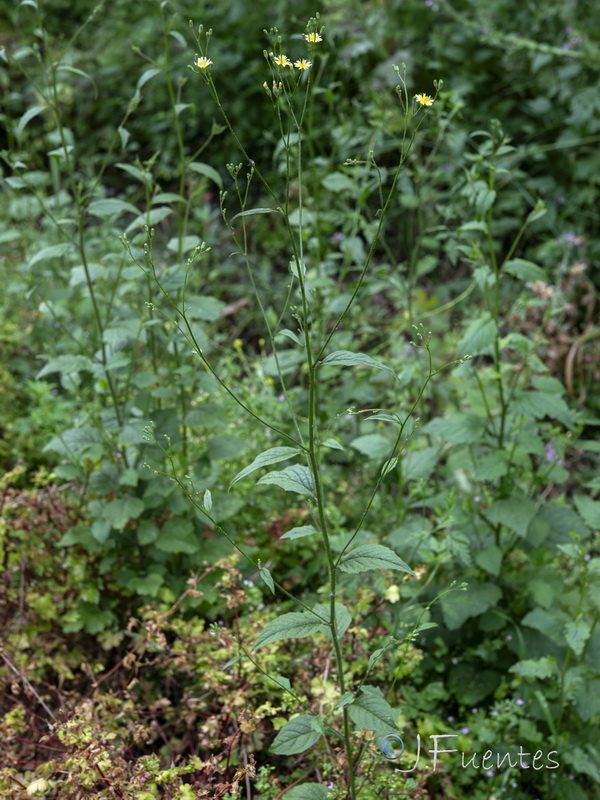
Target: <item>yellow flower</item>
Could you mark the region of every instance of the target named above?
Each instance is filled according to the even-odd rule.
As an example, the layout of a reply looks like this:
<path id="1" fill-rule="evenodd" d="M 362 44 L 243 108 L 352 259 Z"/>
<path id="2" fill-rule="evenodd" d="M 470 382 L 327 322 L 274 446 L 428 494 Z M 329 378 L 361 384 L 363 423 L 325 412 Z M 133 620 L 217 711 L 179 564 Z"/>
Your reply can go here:
<path id="1" fill-rule="evenodd" d="M 274 61 L 276 65 L 283 67 L 287 66 L 293 68 L 292 62 L 283 54 L 278 56 L 274 56 Z"/>
<path id="2" fill-rule="evenodd" d="M 415 95 L 415 99 L 420 105 L 425 106 L 432 106 L 434 101 L 432 97 L 426 94 L 419 94 L 421 93 Z"/>
<path id="3" fill-rule="evenodd" d="M 205 56 L 203 56 L 198 58 L 196 64 L 199 68 L 203 70 L 213 64 L 212 60 L 211 60 Z"/>
<path id="4" fill-rule="evenodd" d="M 239 353 L 242 351 L 243 343 L 241 339 L 235 339 L 233 345 L 234 349 Z"/>
<path id="5" fill-rule="evenodd" d="M 323 41 L 322 37 L 319 33 L 315 32 L 312 32 L 308 34 L 303 34 L 303 39 L 304 37 L 307 42 L 314 43 L 321 42 Z"/>
<path id="6" fill-rule="evenodd" d="M 309 69 L 312 65 L 312 62 L 307 60 L 303 58 L 298 60 L 294 62 L 294 66 L 299 69 L 305 70 Z"/>
<path id="7" fill-rule="evenodd" d="M 396 584 L 391 584 L 388 588 L 385 593 L 384 597 L 392 604 L 398 602 L 400 598 L 400 593 L 399 588 Z"/>

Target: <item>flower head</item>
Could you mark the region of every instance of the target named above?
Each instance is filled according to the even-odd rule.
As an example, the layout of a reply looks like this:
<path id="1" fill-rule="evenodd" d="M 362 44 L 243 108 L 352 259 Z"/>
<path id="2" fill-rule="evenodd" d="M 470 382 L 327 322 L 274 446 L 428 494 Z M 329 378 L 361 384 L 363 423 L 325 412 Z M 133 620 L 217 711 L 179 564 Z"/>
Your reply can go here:
<path id="1" fill-rule="evenodd" d="M 273 56 L 275 64 L 282 67 L 288 67 L 293 68 L 292 62 L 288 59 L 286 55 L 282 54 L 278 56 Z"/>
<path id="2" fill-rule="evenodd" d="M 305 70 L 309 69 L 312 65 L 312 62 L 307 60 L 307 59 L 302 58 L 294 62 L 294 66 L 298 69 Z"/>
<path id="3" fill-rule="evenodd" d="M 196 64 L 200 69 L 204 70 L 208 68 L 209 66 L 213 64 L 212 60 L 205 56 L 203 56 L 198 58 Z"/>
<path id="4" fill-rule="evenodd" d="M 317 43 L 323 41 L 322 36 L 316 32 L 312 32 L 308 34 L 303 34 L 303 38 L 310 43 Z"/>
<path id="5" fill-rule="evenodd" d="M 415 99 L 420 105 L 425 106 L 432 106 L 434 101 L 432 97 L 426 94 L 419 93 L 415 95 Z"/>

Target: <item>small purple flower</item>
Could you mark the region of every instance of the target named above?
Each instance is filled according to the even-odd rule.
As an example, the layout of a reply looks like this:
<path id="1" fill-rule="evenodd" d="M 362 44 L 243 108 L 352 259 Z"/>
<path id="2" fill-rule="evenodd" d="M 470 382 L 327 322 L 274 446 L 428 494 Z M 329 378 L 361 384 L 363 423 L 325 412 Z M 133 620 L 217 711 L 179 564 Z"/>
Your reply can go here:
<path id="1" fill-rule="evenodd" d="M 475 503 L 479 503 L 481 499 L 479 495 L 475 495 L 477 496 L 474 496 L 473 500 Z"/>
<path id="2" fill-rule="evenodd" d="M 590 554 L 586 554 L 584 557 L 584 559 L 586 562 L 591 560 L 591 556 Z"/>
<path id="3" fill-rule="evenodd" d="M 345 237 L 343 233 L 338 231 L 333 233 L 330 239 L 332 241 L 339 241 L 344 239 Z"/>
<path id="4" fill-rule="evenodd" d="M 488 770 L 486 773 L 486 774 L 488 777 L 492 777 L 494 776 L 494 772 L 492 770 Z"/>
<path id="5" fill-rule="evenodd" d="M 481 31 L 481 35 L 485 36 L 489 35 L 489 31 L 487 28 L 483 28 Z"/>
<path id="6" fill-rule="evenodd" d="M 569 35 L 573 32 L 573 27 L 569 25 L 565 27 L 565 32 L 568 36 Z"/>
<path id="7" fill-rule="evenodd" d="M 496 711 L 492 711 L 491 714 L 491 716 L 496 717 L 498 716 L 498 712 Z"/>
<path id="8" fill-rule="evenodd" d="M 454 717 L 452 716 L 448 716 L 447 719 L 448 722 L 452 722 L 454 721 Z"/>
<path id="9" fill-rule="evenodd" d="M 467 727 L 463 727 L 462 729 L 461 727 L 461 733 L 465 735 L 467 735 L 470 731 L 471 730 Z"/>
<path id="10" fill-rule="evenodd" d="M 282 402 L 285 400 L 285 396 L 284 394 L 280 394 L 278 397 L 278 399 L 281 403 Z"/>
<path id="11" fill-rule="evenodd" d="M 549 463 L 553 463 L 557 461 L 559 457 L 553 445 L 554 437 L 552 437 L 550 441 L 545 445 L 546 455 L 546 461 Z"/>
<path id="12" fill-rule="evenodd" d="M 524 700 L 519 698 L 515 701 L 518 706 L 520 706 L 524 705 Z"/>
<path id="13" fill-rule="evenodd" d="M 509 634 L 504 638 L 508 641 L 511 641 L 513 637 L 511 637 L 513 636 Z"/>
<path id="14" fill-rule="evenodd" d="M 478 708 L 475 708 L 475 707 L 471 709 L 471 713 L 475 714 L 476 713 L 478 712 Z"/>
<path id="15" fill-rule="evenodd" d="M 53 395 L 57 395 L 59 394 L 59 390 L 55 388 L 54 387 L 51 391 L 51 392 Z"/>

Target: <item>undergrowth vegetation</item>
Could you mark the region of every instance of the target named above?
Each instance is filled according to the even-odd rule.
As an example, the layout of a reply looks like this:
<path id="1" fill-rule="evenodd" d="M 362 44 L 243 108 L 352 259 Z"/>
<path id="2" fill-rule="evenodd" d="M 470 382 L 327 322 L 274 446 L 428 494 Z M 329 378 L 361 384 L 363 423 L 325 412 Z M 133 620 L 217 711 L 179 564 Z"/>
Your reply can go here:
<path id="1" fill-rule="evenodd" d="M 592 2 L 534 7 L 510 0 L 474 4 L 447 0 L 325 3 L 319 13 L 306 3 L 99 2 L 22 0 L 0 35 L 0 81 L 4 89 L 0 209 L 0 423 L 1 797 L 268 800 L 366 800 L 395 797 L 489 800 L 581 800 L 600 796 L 600 484 L 598 479 L 600 398 L 599 258 L 600 22 Z"/>

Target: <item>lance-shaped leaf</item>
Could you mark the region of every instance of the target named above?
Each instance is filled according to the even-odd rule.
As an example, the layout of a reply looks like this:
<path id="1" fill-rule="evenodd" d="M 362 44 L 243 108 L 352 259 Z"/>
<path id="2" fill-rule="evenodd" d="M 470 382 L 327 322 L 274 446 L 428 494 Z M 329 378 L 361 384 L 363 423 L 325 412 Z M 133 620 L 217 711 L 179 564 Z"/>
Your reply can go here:
<path id="1" fill-rule="evenodd" d="M 302 494 L 307 494 L 316 500 L 315 487 L 312 475 L 308 467 L 299 465 L 292 465 L 281 471 L 273 471 L 263 476 L 256 484 L 275 484 L 287 491 L 292 491 Z"/>
<path id="2" fill-rule="evenodd" d="M 358 547 L 343 556 L 339 564 L 339 569 L 348 573 L 355 573 L 378 569 L 396 570 L 414 575 L 415 574 L 407 564 L 401 559 L 389 548 L 382 545 L 371 544 Z"/>
<path id="3" fill-rule="evenodd" d="M 286 723 L 277 735 L 270 749 L 271 752 L 280 755 L 291 755 L 301 753 L 313 745 L 323 735 L 317 723 L 318 719 L 311 715 L 300 715 Z"/>
<path id="4" fill-rule="evenodd" d="M 288 447 L 274 447 L 260 453 L 251 464 L 239 472 L 230 483 L 229 490 L 235 483 L 260 468 L 286 460 L 296 455 L 302 451 L 298 448 Z"/>
<path id="5" fill-rule="evenodd" d="M 354 353 L 350 351 L 340 350 L 330 354 L 320 363 L 330 365 L 341 365 L 356 366 L 360 365 L 373 367 L 386 372 L 396 377 L 394 371 L 384 364 L 363 353 Z"/>
<path id="6" fill-rule="evenodd" d="M 281 536 L 281 539 L 295 539 L 319 533 L 319 532 L 314 526 L 310 525 L 302 526 L 295 527 L 291 529 Z"/>
<path id="7" fill-rule="evenodd" d="M 271 643 L 282 640 L 292 638 L 302 638 L 310 635 L 318 631 L 324 622 L 314 615 L 296 612 L 292 612 L 281 615 L 267 624 L 258 638 L 252 650 L 254 650 Z"/>

